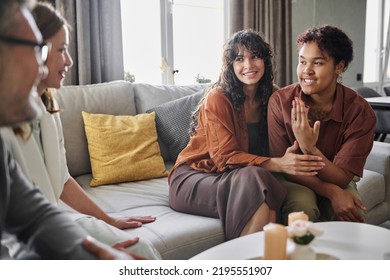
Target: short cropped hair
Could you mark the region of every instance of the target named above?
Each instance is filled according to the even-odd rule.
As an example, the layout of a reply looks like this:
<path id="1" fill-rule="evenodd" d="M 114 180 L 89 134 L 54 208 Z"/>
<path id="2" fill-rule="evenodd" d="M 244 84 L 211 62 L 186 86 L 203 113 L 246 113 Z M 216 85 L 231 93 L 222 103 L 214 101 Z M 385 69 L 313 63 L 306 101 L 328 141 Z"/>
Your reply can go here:
<path id="1" fill-rule="evenodd" d="M 326 51 L 329 56 L 332 57 L 336 65 L 342 61 L 344 61 L 344 72 L 350 63 L 353 59 L 353 43 L 351 39 L 347 36 L 345 32 L 338 28 L 330 25 L 325 25 L 323 26 L 310 28 L 298 36 L 297 41 L 297 46 L 298 50 L 306 43 L 311 42 L 315 42 L 318 46 L 321 51 Z"/>

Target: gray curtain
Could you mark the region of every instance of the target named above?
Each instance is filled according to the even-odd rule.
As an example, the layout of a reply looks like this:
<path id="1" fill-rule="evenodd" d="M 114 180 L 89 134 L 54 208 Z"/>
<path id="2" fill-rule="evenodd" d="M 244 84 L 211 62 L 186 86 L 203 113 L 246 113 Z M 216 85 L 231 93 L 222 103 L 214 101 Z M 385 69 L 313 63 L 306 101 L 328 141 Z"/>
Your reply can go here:
<path id="1" fill-rule="evenodd" d="M 250 28 L 262 33 L 273 48 L 275 55 L 275 83 L 282 87 L 292 82 L 292 60 L 291 23 L 291 0 L 229 0 L 229 6 L 228 31 L 230 36 L 237 31 Z"/>
<path id="2" fill-rule="evenodd" d="M 122 42 L 122 34 L 120 4 L 120 0 L 85 0 L 81 1 L 71 0 L 56 0 L 56 6 L 68 20 L 71 25 L 70 40 L 70 50 L 74 63 L 64 82 L 65 85 L 81 85 L 112 81 L 113 80 L 124 79 L 123 51 Z"/>

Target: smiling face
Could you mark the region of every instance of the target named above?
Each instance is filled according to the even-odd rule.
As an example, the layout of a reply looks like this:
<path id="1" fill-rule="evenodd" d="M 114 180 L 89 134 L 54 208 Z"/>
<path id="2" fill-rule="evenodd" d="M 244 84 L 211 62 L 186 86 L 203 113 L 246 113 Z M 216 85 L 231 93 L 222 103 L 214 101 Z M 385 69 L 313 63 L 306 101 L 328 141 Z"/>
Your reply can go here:
<path id="1" fill-rule="evenodd" d="M 252 86 L 257 85 L 264 74 L 265 68 L 264 60 L 258 55 L 250 52 L 245 48 L 241 47 L 238 52 L 237 56 L 233 62 L 233 66 L 234 72 L 237 78 L 242 82 L 244 86 Z"/>
<path id="2" fill-rule="evenodd" d="M 336 87 L 338 77 L 342 72 L 344 68 L 344 63 L 343 61 L 336 65 L 332 57 L 330 57 L 326 51 L 321 51 L 316 42 L 309 42 L 304 44 L 303 44 L 299 52 L 299 60 L 297 68 L 297 77 L 303 91 L 307 95 L 320 95 L 322 96 L 333 95 Z"/>
<path id="3" fill-rule="evenodd" d="M 48 70 L 48 74 L 46 79 L 42 80 L 38 88 L 38 92 L 42 93 L 44 89 L 49 88 L 60 88 L 65 77 L 67 70 L 72 66 L 73 62 L 68 51 L 69 41 L 69 32 L 67 27 L 64 24 L 61 29 L 57 32 L 49 39 L 45 41 L 51 44 L 50 51 L 46 63 Z"/>

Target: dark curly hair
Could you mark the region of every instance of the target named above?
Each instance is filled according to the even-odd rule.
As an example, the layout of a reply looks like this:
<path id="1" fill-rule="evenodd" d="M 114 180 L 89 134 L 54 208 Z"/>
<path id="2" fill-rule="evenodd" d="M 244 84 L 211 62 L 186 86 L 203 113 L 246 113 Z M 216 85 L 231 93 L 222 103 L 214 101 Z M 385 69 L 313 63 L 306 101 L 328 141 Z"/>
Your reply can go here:
<path id="1" fill-rule="evenodd" d="M 315 42 L 318 46 L 321 51 L 327 52 L 330 57 L 332 57 L 336 65 L 342 61 L 344 61 L 344 67 L 343 71 L 345 71 L 353 59 L 353 43 L 349 37 L 340 29 L 336 27 L 329 25 L 325 25 L 323 26 L 310 28 L 298 36 L 297 41 L 297 49 L 299 50 L 306 43 L 311 42 Z"/>
<path id="2" fill-rule="evenodd" d="M 247 49 L 250 53 L 258 55 L 259 57 L 263 59 L 265 68 L 264 74 L 260 81 L 257 89 L 256 98 L 261 99 L 261 111 L 263 123 L 266 127 L 268 100 L 273 91 L 273 82 L 274 78 L 273 65 L 273 52 L 270 46 L 259 32 L 250 29 L 235 32 L 225 44 L 222 59 L 222 68 L 217 82 L 211 85 L 209 90 L 213 88 L 219 87 L 223 89 L 226 96 L 232 103 L 234 108 L 238 111 L 240 111 L 245 100 L 245 96 L 243 90 L 243 83 L 236 77 L 233 67 L 233 63 L 239 54 L 241 48 Z M 199 106 L 196 111 L 193 113 L 190 133 L 194 134 L 197 124 L 197 116 L 199 112 Z"/>

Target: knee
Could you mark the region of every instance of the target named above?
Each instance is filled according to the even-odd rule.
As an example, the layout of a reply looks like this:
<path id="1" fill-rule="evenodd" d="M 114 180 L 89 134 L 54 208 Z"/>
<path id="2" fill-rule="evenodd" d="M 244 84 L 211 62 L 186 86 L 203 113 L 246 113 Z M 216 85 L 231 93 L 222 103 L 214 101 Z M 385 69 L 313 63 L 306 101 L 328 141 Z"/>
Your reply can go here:
<path id="1" fill-rule="evenodd" d="M 302 210 L 294 211 L 295 212 L 302 211 L 306 214 L 308 215 L 309 221 L 315 222 L 319 219 L 320 215 L 320 213 L 319 209 L 317 205 L 301 205 L 300 209 Z"/>
<path id="2" fill-rule="evenodd" d="M 288 215 L 293 212 L 298 212 L 302 211 L 306 214 L 308 215 L 309 220 L 314 222 L 318 220 L 320 216 L 320 212 L 317 205 L 303 202 L 301 203 L 297 202 L 299 203 L 286 203 L 282 206 L 281 213 L 281 222 L 286 225 L 288 224 Z"/>
<path id="3" fill-rule="evenodd" d="M 320 212 L 315 194 L 310 190 L 304 187 L 303 188 L 295 189 L 295 191 L 289 190 L 285 200 L 283 203 L 281 211 L 281 217 L 283 224 L 287 225 L 288 221 L 288 214 L 292 212 L 298 212 L 302 211 L 308 215 L 309 220 L 314 222 L 318 220 L 320 216 Z"/>

